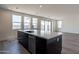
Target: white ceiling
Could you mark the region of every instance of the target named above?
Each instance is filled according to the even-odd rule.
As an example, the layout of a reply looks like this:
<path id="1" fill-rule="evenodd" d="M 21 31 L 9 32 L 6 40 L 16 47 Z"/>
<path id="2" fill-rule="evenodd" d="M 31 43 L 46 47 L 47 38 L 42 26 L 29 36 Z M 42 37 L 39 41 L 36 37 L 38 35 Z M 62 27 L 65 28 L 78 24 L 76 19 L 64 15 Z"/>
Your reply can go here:
<path id="1" fill-rule="evenodd" d="M 64 17 L 70 15 L 79 15 L 79 4 L 71 4 L 73 5 L 69 4 L 42 4 L 42 5 L 41 9 L 39 4 L 2 4 L 4 5 L 0 5 L 0 7 L 7 9 L 10 9 L 11 10 L 20 12 L 34 15 L 42 16 L 54 19 L 62 20 L 63 18 Z M 17 6 L 17 10 L 16 8 Z"/>

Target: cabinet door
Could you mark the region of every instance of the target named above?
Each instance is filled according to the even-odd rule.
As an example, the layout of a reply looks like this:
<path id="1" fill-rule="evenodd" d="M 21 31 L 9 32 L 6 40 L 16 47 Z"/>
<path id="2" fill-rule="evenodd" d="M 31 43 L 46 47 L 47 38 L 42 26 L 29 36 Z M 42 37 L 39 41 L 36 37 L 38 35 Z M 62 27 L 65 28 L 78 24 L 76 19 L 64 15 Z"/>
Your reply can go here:
<path id="1" fill-rule="evenodd" d="M 29 34 L 28 44 L 28 48 L 31 53 L 35 54 L 36 52 L 36 38 L 34 36 L 30 35 Z"/>
<path id="2" fill-rule="evenodd" d="M 62 49 L 62 36 L 60 36 L 56 38 L 57 42 L 57 48 L 56 46 L 57 51 L 61 51 Z"/>
<path id="3" fill-rule="evenodd" d="M 18 37 L 17 38 L 24 48 L 28 49 L 28 34 L 27 34 L 23 32 L 18 31 L 17 35 Z"/>
<path id="4" fill-rule="evenodd" d="M 47 40 L 43 38 L 37 37 L 36 38 L 36 53 L 39 54 L 46 54 L 46 44 Z"/>
<path id="5" fill-rule="evenodd" d="M 54 39 L 49 39 L 47 42 L 47 53 L 52 53 L 50 54 L 56 53 L 57 42 L 56 38 L 52 38 Z"/>
<path id="6" fill-rule="evenodd" d="M 53 54 L 60 53 L 61 52 L 62 46 L 62 36 L 58 36 L 58 37 L 53 38 L 47 41 L 47 52 L 49 53 L 53 53 L 51 54 L 55 53 Z"/>

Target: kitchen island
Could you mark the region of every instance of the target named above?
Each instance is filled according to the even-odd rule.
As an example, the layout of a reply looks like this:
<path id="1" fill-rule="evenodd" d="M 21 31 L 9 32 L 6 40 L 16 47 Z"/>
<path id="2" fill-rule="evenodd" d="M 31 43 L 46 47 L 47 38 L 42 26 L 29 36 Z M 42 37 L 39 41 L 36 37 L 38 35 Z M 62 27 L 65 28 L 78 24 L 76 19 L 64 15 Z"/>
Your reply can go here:
<path id="1" fill-rule="evenodd" d="M 58 32 L 48 32 L 37 30 L 19 30 L 17 33 L 17 38 L 18 40 L 23 46 L 25 48 L 31 53 L 34 54 L 57 54 L 61 53 L 62 47 L 62 33 Z"/>

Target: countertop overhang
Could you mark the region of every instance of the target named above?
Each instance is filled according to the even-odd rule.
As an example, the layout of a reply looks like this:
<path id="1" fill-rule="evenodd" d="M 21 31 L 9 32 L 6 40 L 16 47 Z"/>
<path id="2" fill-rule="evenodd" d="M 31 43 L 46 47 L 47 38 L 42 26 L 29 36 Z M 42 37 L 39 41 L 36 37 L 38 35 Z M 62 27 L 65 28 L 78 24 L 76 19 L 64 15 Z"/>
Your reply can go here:
<path id="1" fill-rule="evenodd" d="M 51 39 L 57 37 L 57 36 L 61 36 L 62 34 L 62 32 L 53 32 L 47 31 L 35 30 L 19 30 L 19 31 L 32 35 L 43 38 L 47 39 Z M 28 32 L 31 31 L 33 32 Z"/>

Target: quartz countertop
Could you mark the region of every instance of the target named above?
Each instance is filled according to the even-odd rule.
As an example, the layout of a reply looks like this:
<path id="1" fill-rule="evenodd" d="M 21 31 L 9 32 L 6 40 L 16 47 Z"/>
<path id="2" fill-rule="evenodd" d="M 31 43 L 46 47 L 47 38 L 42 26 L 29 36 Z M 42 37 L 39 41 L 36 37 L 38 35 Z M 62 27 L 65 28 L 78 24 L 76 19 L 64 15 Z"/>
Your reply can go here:
<path id="1" fill-rule="evenodd" d="M 35 30 L 19 30 L 19 31 L 32 35 L 37 36 L 42 38 L 49 39 L 62 35 L 62 33 L 60 32 L 53 32 L 47 31 Z M 31 32 L 26 32 L 28 31 L 33 31 Z"/>

